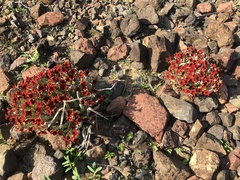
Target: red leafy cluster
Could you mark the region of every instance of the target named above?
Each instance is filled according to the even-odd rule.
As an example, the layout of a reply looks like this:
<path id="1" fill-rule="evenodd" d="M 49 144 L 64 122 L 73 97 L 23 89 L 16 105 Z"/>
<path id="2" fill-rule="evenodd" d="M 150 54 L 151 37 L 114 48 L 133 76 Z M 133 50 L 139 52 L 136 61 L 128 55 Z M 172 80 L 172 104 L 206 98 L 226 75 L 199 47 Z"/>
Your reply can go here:
<path id="1" fill-rule="evenodd" d="M 19 82 L 17 85 L 12 88 L 10 95 L 10 99 L 9 103 L 11 107 L 7 109 L 6 116 L 10 121 L 15 123 L 15 126 L 23 132 L 30 132 L 34 131 L 38 134 L 49 132 L 54 135 L 58 134 L 62 135 L 67 142 L 77 142 L 79 135 L 79 128 L 81 123 L 89 120 L 89 113 L 87 108 L 96 106 L 101 104 L 103 100 L 103 97 L 97 95 L 95 89 L 90 88 L 90 84 L 87 70 L 83 70 L 77 71 L 77 69 L 72 67 L 69 61 L 66 61 L 65 63 L 57 65 L 53 68 L 40 73 L 32 78 L 28 78 Z M 60 122 L 62 118 L 64 122 Z"/>
<path id="2" fill-rule="evenodd" d="M 166 77 L 170 82 L 174 90 L 178 92 L 182 91 L 195 97 L 197 95 L 202 95 L 209 96 L 212 92 L 217 92 L 222 85 L 222 82 L 220 78 L 220 68 L 215 65 L 214 63 L 210 63 L 208 58 L 202 50 L 197 50 L 193 47 L 190 47 L 183 51 L 175 53 L 173 57 L 169 57 L 167 60 L 170 65 L 166 73 Z"/>

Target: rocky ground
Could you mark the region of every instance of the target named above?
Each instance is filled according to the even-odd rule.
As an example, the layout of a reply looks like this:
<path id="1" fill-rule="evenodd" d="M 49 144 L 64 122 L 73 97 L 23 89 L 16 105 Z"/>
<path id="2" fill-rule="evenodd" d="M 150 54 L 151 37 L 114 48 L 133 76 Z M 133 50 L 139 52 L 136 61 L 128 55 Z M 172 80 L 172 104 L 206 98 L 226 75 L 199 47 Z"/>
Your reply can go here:
<path id="1" fill-rule="evenodd" d="M 66 161 L 63 156 L 80 157 L 68 148 L 60 136 L 48 136 L 36 137 L 33 133 L 23 134 L 13 128 L 11 123 L 4 119 L 4 114 L 6 109 L 9 89 L 22 78 L 31 77 L 43 70 L 69 59 L 76 66 L 80 69 L 89 68 L 90 76 L 98 78 L 97 87 L 108 99 L 104 112 L 100 112 L 106 119 L 97 115 L 92 124 L 82 131 L 82 137 L 88 137 L 88 143 L 77 144 L 73 147 L 83 150 L 82 158 L 74 162 L 82 179 L 157 179 L 210 179 L 224 180 L 240 178 L 240 30 L 240 4 L 238 0 L 229 1 L 215 0 L 211 1 L 181 0 L 160 1 L 156 0 L 85 0 L 75 0 L 71 1 L 55 0 L 32 1 L 22 0 L 17 1 L 1 0 L 0 5 L 0 104 L 1 143 L 0 150 L 0 179 L 18 180 L 23 179 L 72 179 L 71 171 L 66 173 L 62 163 Z M 190 98 L 184 94 L 176 94 L 166 83 L 164 73 L 167 69 L 166 57 L 193 45 L 198 49 L 203 49 L 206 54 L 223 65 L 221 76 L 224 84 L 217 96 Z"/>

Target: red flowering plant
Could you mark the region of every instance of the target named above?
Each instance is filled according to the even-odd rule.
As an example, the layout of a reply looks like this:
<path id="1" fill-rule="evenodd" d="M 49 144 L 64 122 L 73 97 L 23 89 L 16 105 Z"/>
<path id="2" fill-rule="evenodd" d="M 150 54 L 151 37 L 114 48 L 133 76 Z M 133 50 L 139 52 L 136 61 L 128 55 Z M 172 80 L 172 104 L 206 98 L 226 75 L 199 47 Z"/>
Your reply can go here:
<path id="1" fill-rule="evenodd" d="M 89 121 L 94 113 L 98 113 L 93 108 L 100 106 L 104 99 L 102 96 L 97 95 L 97 91 L 92 86 L 91 79 L 89 78 L 87 70 L 81 70 L 77 71 L 77 69 L 71 66 L 70 62 L 68 60 L 62 64 L 58 64 L 51 69 L 49 69 L 38 74 L 32 78 L 27 78 L 24 80 L 18 82 L 18 84 L 13 87 L 10 94 L 10 98 L 9 103 L 11 107 L 7 109 L 6 118 L 15 123 L 15 126 L 23 132 L 30 132 L 34 131 L 38 134 L 49 132 L 54 135 L 58 134 L 63 135 L 64 140 L 69 143 L 70 142 L 76 143 L 79 139 L 79 130 L 83 122 Z"/>
<path id="2" fill-rule="evenodd" d="M 166 77 L 169 81 L 174 90 L 178 93 L 181 91 L 191 95 L 193 97 L 200 95 L 210 96 L 213 92 L 217 92 L 220 88 L 222 86 L 222 82 L 220 76 L 220 68 L 214 63 L 209 61 L 209 59 L 206 55 L 202 50 L 198 50 L 193 47 L 190 47 L 185 50 L 174 54 L 174 56 L 167 59 L 168 63 L 170 64 L 168 69 L 166 73 Z"/>

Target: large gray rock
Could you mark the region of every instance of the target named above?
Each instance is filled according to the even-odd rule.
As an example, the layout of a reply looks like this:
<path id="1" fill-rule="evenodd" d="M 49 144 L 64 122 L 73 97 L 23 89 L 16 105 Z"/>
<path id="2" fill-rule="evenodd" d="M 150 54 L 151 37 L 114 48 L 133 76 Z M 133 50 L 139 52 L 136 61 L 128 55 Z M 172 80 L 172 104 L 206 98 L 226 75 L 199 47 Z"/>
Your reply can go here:
<path id="1" fill-rule="evenodd" d="M 153 160 L 154 158 L 156 172 L 155 173 L 155 179 L 167 180 L 172 179 L 187 179 L 190 175 L 190 169 L 181 162 L 180 160 L 173 157 L 169 157 L 160 151 L 153 151 Z"/>
<path id="2" fill-rule="evenodd" d="M 194 106 L 187 102 L 173 97 L 165 94 L 163 93 L 161 96 L 161 98 L 168 111 L 169 111 L 171 115 L 180 120 L 187 121 L 185 122 L 191 123 L 195 122 L 198 118 L 199 117 L 199 113 L 198 112 Z"/>
<path id="3" fill-rule="evenodd" d="M 211 151 L 204 149 L 200 150 L 196 150 L 190 160 L 189 165 L 194 172 L 197 176 L 202 178 L 206 180 L 211 180 L 214 174 L 217 170 L 220 164 L 220 160 L 217 154 Z"/>
<path id="4" fill-rule="evenodd" d="M 41 158 L 36 162 L 34 167 L 32 171 L 32 178 L 35 180 L 41 180 L 45 178 L 45 176 L 49 177 L 51 179 L 60 179 L 62 176 L 63 171 L 63 167 L 62 167 L 60 162 L 56 162 L 58 161 L 53 158 L 54 157 L 48 156 L 44 156 Z"/>
<path id="5" fill-rule="evenodd" d="M 135 35 L 140 28 L 140 24 L 138 19 L 136 15 L 137 14 L 131 14 L 133 15 L 129 15 L 125 16 L 120 24 L 120 28 L 124 35 L 127 36 L 131 37 L 131 36 Z"/>

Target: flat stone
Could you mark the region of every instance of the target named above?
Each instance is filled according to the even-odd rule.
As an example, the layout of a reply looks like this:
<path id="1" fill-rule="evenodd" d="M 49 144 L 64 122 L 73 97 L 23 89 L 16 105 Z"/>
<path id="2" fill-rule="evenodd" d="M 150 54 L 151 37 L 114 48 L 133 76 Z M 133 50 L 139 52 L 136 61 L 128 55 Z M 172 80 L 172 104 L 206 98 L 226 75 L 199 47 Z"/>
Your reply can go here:
<path id="1" fill-rule="evenodd" d="M 169 157 L 162 152 L 160 151 L 153 151 L 153 157 L 155 164 L 155 171 L 156 169 L 155 175 L 155 179 L 158 180 L 180 179 L 187 179 L 190 175 L 190 169 L 186 166 L 178 159 L 173 157 Z"/>
<path id="2" fill-rule="evenodd" d="M 207 131 L 210 135 L 211 134 L 214 135 L 217 139 L 222 140 L 223 139 L 223 135 L 224 127 L 221 125 L 217 124 L 213 126 Z"/>
<path id="3" fill-rule="evenodd" d="M 196 150 L 190 160 L 189 165 L 194 172 L 197 176 L 207 180 L 211 180 L 214 174 L 217 170 L 220 164 L 220 160 L 218 155 L 215 153 L 211 151 L 204 149 L 200 150 Z"/>
<path id="4" fill-rule="evenodd" d="M 230 13 L 230 15 L 233 11 L 233 2 L 231 1 L 228 2 L 220 3 L 217 8 L 217 12 L 220 13 Z"/>
<path id="5" fill-rule="evenodd" d="M 189 103 L 184 101 L 170 96 L 163 93 L 161 96 L 161 98 L 168 111 L 169 111 L 171 115 L 180 120 L 186 121 L 188 123 L 192 123 L 196 121 L 198 119 L 199 115 L 198 111 L 196 110 L 194 106 Z"/>
<path id="6" fill-rule="evenodd" d="M 123 59 L 128 55 L 129 49 L 126 43 L 122 43 L 124 44 L 120 44 L 113 47 L 109 49 L 107 56 L 109 60 L 113 61 L 117 61 Z"/>
<path id="7" fill-rule="evenodd" d="M 198 140 L 196 145 L 196 149 L 205 149 L 216 153 L 221 157 L 226 155 L 226 152 L 221 144 L 220 144 L 218 139 L 214 136 L 207 133 L 203 133 L 203 134 Z"/>
<path id="8" fill-rule="evenodd" d="M 38 16 L 37 22 L 40 28 L 44 27 L 45 26 L 55 26 L 63 22 L 64 18 L 64 15 L 60 12 L 47 12 L 45 13 L 39 17 Z"/>
<path id="9" fill-rule="evenodd" d="M 161 142 L 164 131 L 165 128 L 168 121 L 168 114 L 165 108 L 160 104 L 158 99 L 157 98 L 152 96 L 145 93 L 139 93 L 141 94 L 133 95 L 131 98 L 124 109 L 123 114 L 126 116 L 138 125 L 141 129 L 149 134 L 156 139 L 156 141 L 160 143 Z"/>

